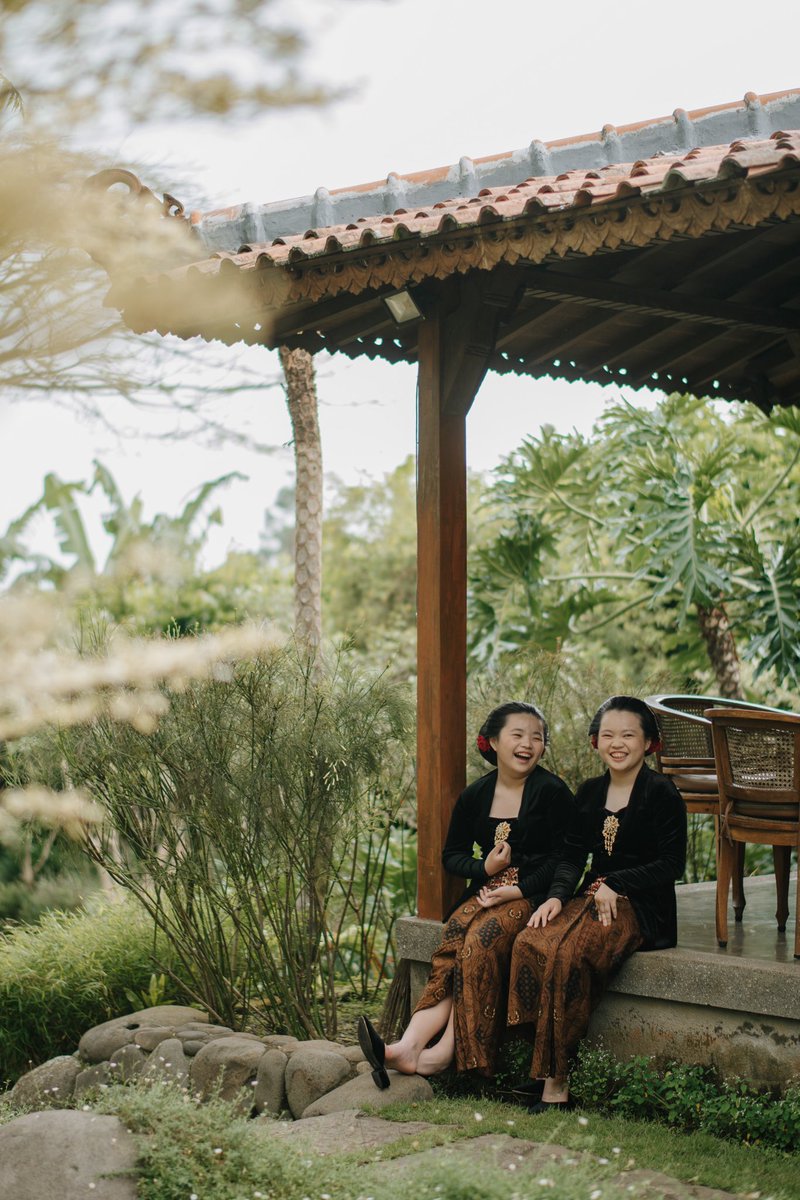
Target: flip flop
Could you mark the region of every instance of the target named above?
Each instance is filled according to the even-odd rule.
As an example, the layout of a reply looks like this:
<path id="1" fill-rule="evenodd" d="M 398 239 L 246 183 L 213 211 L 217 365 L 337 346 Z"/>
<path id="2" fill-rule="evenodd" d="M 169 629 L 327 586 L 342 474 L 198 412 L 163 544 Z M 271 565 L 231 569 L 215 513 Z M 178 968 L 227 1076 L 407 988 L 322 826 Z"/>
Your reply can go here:
<path id="1" fill-rule="evenodd" d="M 372 1080 L 379 1089 L 384 1090 L 390 1086 L 390 1079 L 384 1066 L 385 1056 L 385 1043 L 367 1017 L 362 1015 L 358 1020 L 357 1027 L 359 1045 L 367 1061 L 372 1068 Z"/>

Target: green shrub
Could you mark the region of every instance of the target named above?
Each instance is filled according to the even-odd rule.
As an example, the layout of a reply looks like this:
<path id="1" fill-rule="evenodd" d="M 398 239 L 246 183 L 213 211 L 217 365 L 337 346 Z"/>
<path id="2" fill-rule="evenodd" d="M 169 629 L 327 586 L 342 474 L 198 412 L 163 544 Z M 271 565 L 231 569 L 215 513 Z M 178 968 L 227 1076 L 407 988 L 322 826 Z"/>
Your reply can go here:
<path id="1" fill-rule="evenodd" d="M 132 1009 L 127 991 L 147 993 L 156 958 L 160 963 L 170 957 L 163 940 L 155 941 L 152 920 L 132 901 L 114 903 L 105 901 L 94 904 L 88 912 L 69 914 L 54 911 L 44 915 L 38 925 L 13 927 L 0 936 L 0 1080 L 11 1081 L 27 1068 L 56 1055 L 73 1052 L 83 1032 L 95 1025 Z"/>
<path id="2" fill-rule="evenodd" d="M 800 1086 L 792 1086 L 780 1100 L 758 1092 L 743 1082 L 719 1082 L 711 1069 L 702 1066 L 671 1063 L 660 1071 L 647 1056 L 637 1056 L 626 1061 L 617 1061 L 606 1050 L 584 1047 L 579 1052 L 577 1065 L 570 1079 L 571 1093 L 580 1105 L 629 1118 L 660 1121 L 685 1132 L 701 1131 L 747 1144 L 767 1146 L 783 1151 L 794 1151 L 800 1143 Z"/>
<path id="3" fill-rule="evenodd" d="M 88 848 L 116 881 L 136 896 L 173 947 L 181 976 L 217 1021 L 237 1027 L 246 1022 L 299 1034 L 336 1034 L 338 994 L 342 984 L 366 1000 L 375 993 L 390 959 L 395 897 L 408 860 L 398 822 L 410 785 L 411 710 L 405 688 L 365 670 L 344 648 L 317 659 L 291 644 L 234 667 L 227 676 L 195 682 L 171 699 L 170 708 L 151 735 L 101 717 L 89 727 L 65 731 L 59 744 L 73 783 L 85 789 L 103 808 L 107 820 Z"/>
<path id="4" fill-rule="evenodd" d="M 48 910 L 73 911 L 83 908 L 88 897 L 97 891 L 99 885 L 95 876 L 89 876 L 85 874 L 67 873 L 42 877 L 30 888 L 19 880 L 0 883 L 0 925 L 4 920 L 29 924 L 37 922 Z"/>

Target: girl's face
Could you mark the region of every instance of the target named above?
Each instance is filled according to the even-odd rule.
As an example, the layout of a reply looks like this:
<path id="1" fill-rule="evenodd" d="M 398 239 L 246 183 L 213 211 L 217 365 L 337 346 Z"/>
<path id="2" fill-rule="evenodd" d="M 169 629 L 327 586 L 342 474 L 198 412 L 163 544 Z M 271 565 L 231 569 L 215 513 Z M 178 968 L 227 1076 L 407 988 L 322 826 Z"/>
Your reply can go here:
<path id="1" fill-rule="evenodd" d="M 540 718 L 528 713 L 512 714 L 507 717 L 503 727 L 497 736 L 489 739 L 491 745 L 497 754 L 498 766 L 513 776 L 524 778 L 532 773 L 545 751 L 544 729 Z"/>
<path id="2" fill-rule="evenodd" d="M 603 715 L 597 737 L 597 748 L 602 760 L 612 771 L 623 772 L 637 771 L 644 761 L 648 745 L 638 714 L 625 710 L 610 710 Z"/>

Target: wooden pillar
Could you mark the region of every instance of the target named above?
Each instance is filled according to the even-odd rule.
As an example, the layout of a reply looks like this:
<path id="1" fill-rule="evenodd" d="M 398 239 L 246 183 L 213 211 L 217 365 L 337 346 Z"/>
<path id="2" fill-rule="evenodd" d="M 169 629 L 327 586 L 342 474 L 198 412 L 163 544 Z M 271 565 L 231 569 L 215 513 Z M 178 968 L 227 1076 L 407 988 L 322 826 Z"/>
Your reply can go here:
<path id="1" fill-rule="evenodd" d="M 499 324 L 516 305 L 521 287 L 514 272 L 501 267 L 492 272 L 475 272 L 445 281 L 435 302 L 429 302 L 418 336 L 419 359 L 417 461 L 418 578 L 417 588 L 418 684 L 417 722 L 418 916 L 441 920 L 462 891 L 461 882 L 442 871 L 441 854 L 455 801 L 466 782 L 466 418 L 494 352 Z"/>
<path id="2" fill-rule="evenodd" d="M 440 921 L 460 892 L 458 881 L 442 872 L 441 853 L 455 799 L 465 785 L 466 669 L 466 410 L 446 411 L 443 385 L 445 361 L 444 318 L 437 312 L 422 323 L 419 334 L 417 487 L 418 563 L 417 602 L 418 676 L 417 703 L 418 916 Z"/>

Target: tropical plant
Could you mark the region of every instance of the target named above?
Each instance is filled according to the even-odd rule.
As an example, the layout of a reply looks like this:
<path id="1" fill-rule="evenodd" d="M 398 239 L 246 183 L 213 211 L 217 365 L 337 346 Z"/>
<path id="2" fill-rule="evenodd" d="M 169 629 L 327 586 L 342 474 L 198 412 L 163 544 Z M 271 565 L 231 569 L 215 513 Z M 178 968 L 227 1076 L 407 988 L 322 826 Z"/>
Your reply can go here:
<path id="1" fill-rule="evenodd" d="M 501 465 L 491 489 L 492 513 L 506 515 L 502 527 L 476 555 L 472 575 L 472 654 L 485 663 L 504 651 L 531 641 L 551 644 L 559 638 L 583 641 L 608 626 L 628 631 L 628 642 L 647 636 L 648 623 L 674 649 L 677 638 L 692 631 L 704 648 L 721 696 L 742 695 L 740 664 L 734 633 L 760 674 L 769 671 L 792 687 L 800 686 L 800 532 L 795 514 L 800 491 L 800 420 L 795 409 L 775 410 L 768 418 L 750 406 L 730 406 L 723 415 L 691 396 L 667 397 L 652 411 L 621 402 L 608 410 L 591 438 L 558 434 L 546 427 L 539 438 L 529 438 Z M 649 620 L 633 615 L 649 608 Z"/>

